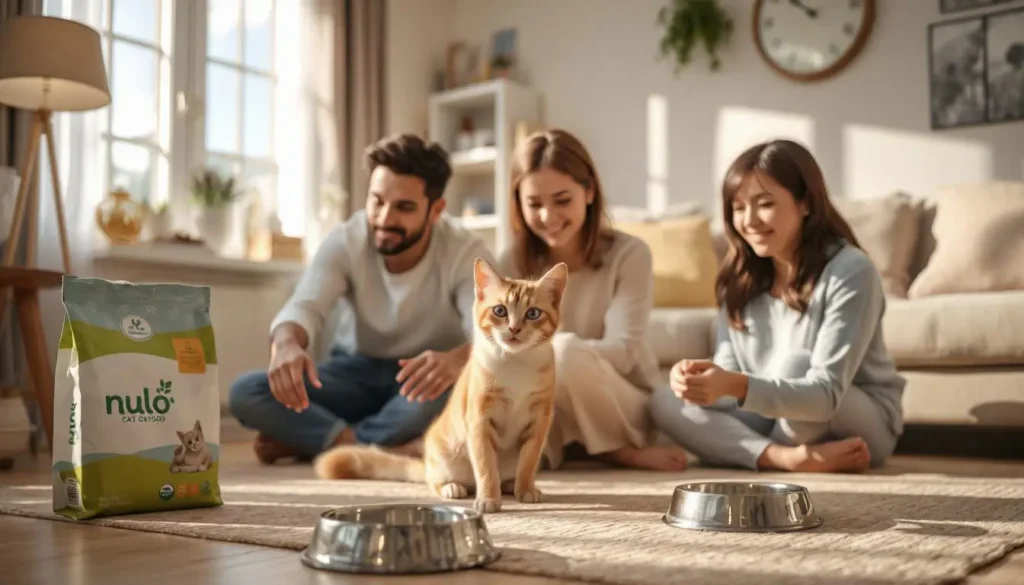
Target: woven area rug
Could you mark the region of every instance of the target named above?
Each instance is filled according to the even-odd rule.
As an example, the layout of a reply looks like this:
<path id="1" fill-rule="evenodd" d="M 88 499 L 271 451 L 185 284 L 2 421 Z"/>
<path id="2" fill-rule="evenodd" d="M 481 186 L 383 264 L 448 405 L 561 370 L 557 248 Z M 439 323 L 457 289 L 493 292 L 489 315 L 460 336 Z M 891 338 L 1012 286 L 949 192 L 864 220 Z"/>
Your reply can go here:
<path id="1" fill-rule="evenodd" d="M 704 478 L 753 479 L 752 473 L 696 468 L 680 475 L 601 469 L 586 469 L 542 474 L 539 483 L 547 498 L 543 504 L 523 505 L 506 498 L 503 512 L 486 517 L 493 540 L 504 554 L 486 570 L 615 584 L 657 584 L 670 583 L 742 585 L 828 583 L 833 584 L 952 583 L 1024 545 L 1024 479 L 1018 477 L 981 477 L 970 471 L 936 473 L 919 463 L 901 470 L 898 462 L 881 472 L 862 476 L 795 474 L 761 474 L 757 480 L 778 479 L 807 486 L 824 524 L 815 530 L 781 534 L 733 534 L 689 531 L 666 526 L 661 520 L 675 484 Z M 319 513 L 342 505 L 404 501 L 432 501 L 420 485 L 379 482 L 322 482 L 311 478 L 311 468 L 300 465 L 262 468 L 253 463 L 226 464 L 221 474 L 224 507 L 94 519 L 91 524 L 301 550 L 307 543 Z M 49 483 L 0 487 L 0 513 L 61 520 L 51 513 Z"/>

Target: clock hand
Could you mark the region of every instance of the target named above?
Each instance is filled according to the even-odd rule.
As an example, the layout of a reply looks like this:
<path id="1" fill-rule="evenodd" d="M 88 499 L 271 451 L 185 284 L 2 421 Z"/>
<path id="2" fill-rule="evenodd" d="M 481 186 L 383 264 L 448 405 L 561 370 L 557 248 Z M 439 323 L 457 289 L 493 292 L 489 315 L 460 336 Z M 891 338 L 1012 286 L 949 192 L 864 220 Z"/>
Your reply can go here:
<path id="1" fill-rule="evenodd" d="M 818 10 L 809 7 L 802 2 L 802 0 L 789 0 L 790 4 L 799 8 L 804 11 L 807 16 L 812 19 L 817 17 Z"/>

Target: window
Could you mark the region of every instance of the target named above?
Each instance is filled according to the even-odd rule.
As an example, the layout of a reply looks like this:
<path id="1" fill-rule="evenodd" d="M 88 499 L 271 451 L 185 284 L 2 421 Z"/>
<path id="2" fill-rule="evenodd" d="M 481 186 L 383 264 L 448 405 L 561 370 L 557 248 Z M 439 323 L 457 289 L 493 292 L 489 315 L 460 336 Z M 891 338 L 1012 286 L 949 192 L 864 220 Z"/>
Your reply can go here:
<path id="1" fill-rule="evenodd" d="M 274 146 L 276 77 L 274 63 L 274 0 L 208 0 L 207 7 L 205 74 L 206 118 L 204 138 L 207 165 L 242 177 L 242 182 L 270 195 L 275 193 L 278 173 Z"/>
<path id="2" fill-rule="evenodd" d="M 231 173 L 250 197 L 260 197 L 265 211 L 279 213 L 284 233 L 298 236 L 304 232 L 304 196 L 296 192 L 289 200 L 278 201 L 278 177 L 302 171 L 281 166 L 295 165 L 299 145 L 286 143 L 286 139 L 299 140 L 295 132 L 279 133 L 282 112 L 294 100 L 280 98 L 280 64 L 294 62 L 300 38 L 298 31 L 300 3 L 290 0 L 44 0 L 44 14 L 80 21 L 96 29 L 101 35 L 112 100 L 111 106 L 99 112 L 97 144 L 104 192 L 120 187 L 155 207 L 167 201 L 184 210 L 190 202 L 189 185 L 192 176 L 206 167 Z"/>

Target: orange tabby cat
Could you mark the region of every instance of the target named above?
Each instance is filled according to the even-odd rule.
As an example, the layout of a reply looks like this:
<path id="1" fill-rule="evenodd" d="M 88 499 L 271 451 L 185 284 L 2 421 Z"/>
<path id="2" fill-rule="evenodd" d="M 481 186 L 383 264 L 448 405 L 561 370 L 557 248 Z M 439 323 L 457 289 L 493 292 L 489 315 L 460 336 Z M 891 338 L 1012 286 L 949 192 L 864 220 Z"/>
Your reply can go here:
<path id="1" fill-rule="evenodd" d="M 446 407 L 425 433 L 423 459 L 416 459 L 368 446 L 337 446 L 318 456 L 313 465 L 318 476 L 325 479 L 359 478 L 426 482 L 434 495 L 448 499 L 463 499 L 475 492 L 475 508 L 483 512 L 500 511 L 502 493 L 512 493 L 519 502 L 539 502 L 542 496 L 534 481 L 552 419 L 556 389 L 554 355 L 551 340 L 559 325 L 561 303 L 568 276 L 566 264 L 558 264 L 536 281 L 507 279 L 499 276 L 487 262 L 477 258 L 474 271 L 476 296 L 474 301 L 475 331 L 471 356 L 454 387 Z"/>

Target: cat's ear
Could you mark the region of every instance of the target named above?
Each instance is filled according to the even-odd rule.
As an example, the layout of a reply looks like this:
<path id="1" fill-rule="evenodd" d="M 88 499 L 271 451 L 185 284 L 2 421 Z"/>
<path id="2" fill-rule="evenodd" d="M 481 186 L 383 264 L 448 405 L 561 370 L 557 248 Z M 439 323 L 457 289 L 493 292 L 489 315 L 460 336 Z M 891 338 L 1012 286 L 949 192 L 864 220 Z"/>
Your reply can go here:
<path id="1" fill-rule="evenodd" d="M 502 279 L 495 270 L 485 259 L 477 257 L 475 261 L 474 270 L 474 279 L 476 295 L 479 300 L 483 300 L 483 294 L 485 290 L 491 287 L 498 286 L 502 283 Z"/>
<path id="2" fill-rule="evenodd" d="M 197 419 L 194 426 L 194 430 L 201 433 L 202 431 L 200 423 L 201 422 Z"/>
<path id="3" fill-rule="evenodd" d="M 183 432 L 179 431 L 175 431 L 179 438 L 179 442 L 180 441 L 184 442 L 185 438 L 185 434 Z"/>
<path id="4" fill-rule="evenodd" d="M 537 282 L 538 288 L 545 290 L 552 296 L 552 302 L 556 308 L 560 306 L 568 278 L 568 266 L 564 263 L 558 263 L 544 274 Z"/>

